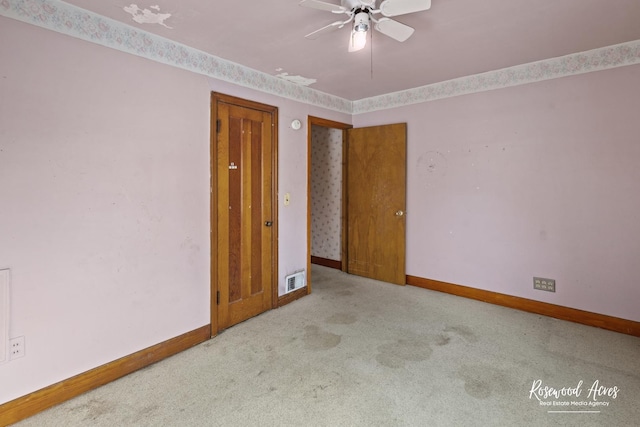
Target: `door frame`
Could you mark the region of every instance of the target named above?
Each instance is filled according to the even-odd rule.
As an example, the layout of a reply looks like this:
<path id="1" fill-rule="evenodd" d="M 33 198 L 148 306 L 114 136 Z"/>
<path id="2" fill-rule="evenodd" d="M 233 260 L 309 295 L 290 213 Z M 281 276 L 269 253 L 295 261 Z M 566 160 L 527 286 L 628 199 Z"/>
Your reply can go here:
<path id="1" fill-rule="evenodd" d="M 278 208 L 278 111 L 277 107 L 216 92 L 211 92 L 210 143 L 210 255 L 210 311 L 211 337 L 218 334 L 218 315 L 217 294 L 219 290 L 217 280 L 217 255 L 216 257 L 218 235 L 217 226 L 217 197 L 218 193 L 216 148 L 217 136 L 218 104 L 223 103 L 256 110 L 271 114 L 272 162 L 272 185 L 271 200 L 273 217 L 272 234 L 272 278 L 271 294 L 272 309 L 278 306 Z"/>
<path id="2" fill-rule="evenodd" d="M 347 150 L 347 130 L 353 128 L 353 125 L 321 118 L 312 116 L 308 116 L 307 135 L 307 205 L 307 251 L 308 255 L 307 260 L 307 290 L 310 294 L 312 289 L 311 260 L 311 241 L 312 237 L 311 220 L 312 215 L 311 196 L 311 185 L 312 177 L 311 173 L 312 149 L 312 125 L 342 130 L 342 153 L 343 157 L 342 166 L 342 194 L 341 207 L 342 211 L 341 218 L 341 255 L 342 271 L 346 271 L 348 263 L 347 256 L 347 217 L 346 212 L 348 195 L 346 184 L 347 164 L 346 160 Z"/>

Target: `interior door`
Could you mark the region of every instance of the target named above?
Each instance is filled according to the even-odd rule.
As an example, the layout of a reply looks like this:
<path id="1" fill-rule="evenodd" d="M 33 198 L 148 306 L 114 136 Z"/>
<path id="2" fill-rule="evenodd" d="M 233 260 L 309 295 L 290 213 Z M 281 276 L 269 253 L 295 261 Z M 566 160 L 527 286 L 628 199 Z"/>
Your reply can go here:
<path id="1" fill-rule="evenodd" d="M 406 245 L 405 227 L 406 191 L 406 123 L 387 125 L 347 130 L 347 272 L 383 281 L 402 285 L 406 283 L 405 263 Z"/>
<path id="2" fill-rule="evenodd" d="M 218 100 L 216 104 L 216 134 L 214 151 L 215 176 L 213 189 L 215 204 L 212 219 L 212 277 L 217 315 L 212 314 L 212 330 L 219 331 L 263 312 L 273 307 L 275 284 L 275 255 L 277 251 L 275 245 L 276 234 L 275 229 L 274 134 L 275 124 L 273 109 L 262 110 L 260 105 L 242 106 Z"/>

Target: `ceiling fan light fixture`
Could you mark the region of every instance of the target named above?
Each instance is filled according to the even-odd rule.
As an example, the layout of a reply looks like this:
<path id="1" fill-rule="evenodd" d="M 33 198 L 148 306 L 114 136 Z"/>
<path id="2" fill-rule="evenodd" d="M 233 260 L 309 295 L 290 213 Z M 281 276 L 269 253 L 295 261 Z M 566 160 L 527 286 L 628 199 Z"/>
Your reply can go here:
<path id="1" fill-rule="evenodd" d="M 370 26 L 370 17 L 368 12 L 364 11 L 361 11 L 356 13 L 354 17 L 353 28 L 351 34 L 349 45 L 349 52 L 354 52 L 362 49 L 366 46 L 367 36 L 368 31 Z"/>
<path id="2" fill-rule="evenodd" d="M 349 52 L 353 52 L 361 50 L 366 46 L 367 36 L 367 31 L 357 31 L 353 30 L 351 34 L 351 37 L 349 45 Z"/>

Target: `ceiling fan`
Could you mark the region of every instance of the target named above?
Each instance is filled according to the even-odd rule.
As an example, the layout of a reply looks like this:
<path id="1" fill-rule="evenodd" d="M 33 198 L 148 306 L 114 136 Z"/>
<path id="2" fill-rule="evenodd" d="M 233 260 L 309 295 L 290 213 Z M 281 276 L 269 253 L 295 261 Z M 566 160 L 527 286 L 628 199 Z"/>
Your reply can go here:
<path id="1" fill-rule="evenodd" d="M 376 30 L 398 41 L 403 42 L 409 38 L 414 32 L 413 28 L 389 18 L 396 16 L 427 10 L 431 7 L 431 0 L 382 0 L 376 9 L 377 0 L 342 0 L 340 5 L 318 0 L 301 0 L 299 5 L 305 7 L 331 12 L 335 14 L 347 14 L 349 19 L 336 21 L 305 36 L 309 39 L 315 39 L 323 34 L 339 29 L 352 22 L 352 29 L 349 41 L 349 53 L 363 49 L 366 45 L 367 33 L 372 24 Z M 382 17 L 376 18 L 377 14 L 381 13 Z"/>

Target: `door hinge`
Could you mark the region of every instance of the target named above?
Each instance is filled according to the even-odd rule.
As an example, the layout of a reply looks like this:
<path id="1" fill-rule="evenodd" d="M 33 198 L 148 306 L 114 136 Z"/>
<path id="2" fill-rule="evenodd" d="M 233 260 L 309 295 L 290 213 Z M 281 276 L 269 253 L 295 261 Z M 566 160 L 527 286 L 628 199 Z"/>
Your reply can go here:
<path id="1" fill-rule="evenodd" d="M 216 133 L 219 133 L 221 129 L 221 121 L 219 118 L 216 122 Z"/>
<path id="2" fill-rule="evenodd" d="M 216 305 L 219 305 L 220 303 L 220 291 L 217 291 L 216 294 Z"/>

